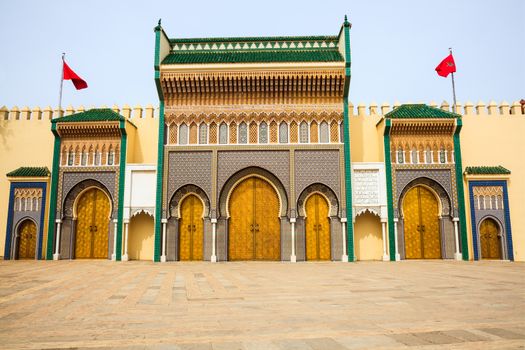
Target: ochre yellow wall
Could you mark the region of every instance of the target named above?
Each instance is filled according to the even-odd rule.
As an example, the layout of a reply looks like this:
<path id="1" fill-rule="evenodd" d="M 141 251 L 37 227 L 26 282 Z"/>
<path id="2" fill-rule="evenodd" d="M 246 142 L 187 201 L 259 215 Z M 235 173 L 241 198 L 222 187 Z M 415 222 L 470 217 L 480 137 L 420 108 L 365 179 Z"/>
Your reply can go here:
<path id="1" fill-rule="evenodd" d="M 508 188 L 512 233 L 514 248 L 514 260 L 519 261 L 525 261 L 525 148 L 525 115 L 474 115 L 463 116 L 463 128 L 460 135 L 463 161 L 463 167 L 483 165 L 501 165 L 510 170 L 511 174 L 507 184 Z M 472 235 L 470 209 L 470 204 L 468 198 L 468 184 L 465 180 L 465 199 L 467 211 L 467 227 L 471 259 L 473 257 L 472 246 Z M 491 177 L 476 178 L 484 180 Z"/>
<path id="2" fill-rule="evenodd" d="M 350 130 L 351 162 L 384 162 L 384 153 L 382 129 L 376 127 L 376 125 L 381 118 L 379 115 L 350 115 Z"/>
<path id="3" fill-rule="evenodd" d="M 9 172 L 23 166 L 36 166 L 41 167 L 46 166 L 51 170 L 52 166 L 53 146 L 54 138 L 50 130 L 51 125 L 49 120 L 29 120 L 25 119 L 13 120 L 5 120 L 0 114 L 0 256 L 4 255 L 5 240 L 7 221 L 7 215 L 10 183 L 5 175 Z M 47 236 L 47 225 L 44 226 L 44 236 Z M 49 202 L 49 188 L 48 190 L 46 201 Z M 42 248 L 45 249 L 45 243 Z"/>
<path id="4" fill-rule="evenodd" d="M 355 251 L 357 260 L 382 260 L 383 251 L 382 244 L 382 231 L 380 219 L 379 217 L 373 214 L 367 212 L 358 216 L 357 217 L 354 226 L 354 233 Z"/>
<path id="5" fill-rule="evenodd" d="M 154 246 L 154 221 L 152 217 L 144 213 L 142 213 L 135 216 L 130 220 L 129 227 L 129 239 L 128 250 L 129 260 L 153 260 Z"/>

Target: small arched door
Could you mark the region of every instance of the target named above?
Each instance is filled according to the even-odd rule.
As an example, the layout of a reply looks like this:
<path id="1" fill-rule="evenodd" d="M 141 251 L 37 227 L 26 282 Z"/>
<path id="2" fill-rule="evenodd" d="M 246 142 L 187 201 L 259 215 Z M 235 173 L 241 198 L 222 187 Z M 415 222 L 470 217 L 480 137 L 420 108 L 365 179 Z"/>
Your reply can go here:
<path id="1" fill-rule="evenodd" d="M 280 260 L 280 232 L 279 209 L 279 199 L 276 192 L 269 182 L 257 177 L 251 177 L 244 180 L 235 187 L 230 197 L 229 204 L 230 221 L 229 226 L 228 251 L 229 260 Z"/>
<path id="2" fill-rule="evenodd" d="M 501 259 L 501 240 L 499 232 L 499 227 L 495 220 L 490 218 L 487 218 L 481 222 L 480 229 L 480 234 L 481 256 L 482 259 Z"/>
<path id="3" fill-rule="evenodd" d="M 441 258 L 441 244 L 438 220 L 439 210 L 438 201 L 436 197 L 430 190 L 423 186 L 416 186 L 409 190 L 405 196 L 403 201 L 405 253 L 407 259 L 437 259 Z"/>
<path id="4" fill-rule="evenodd" d="M 109 223 L 110 211 L 110 203 L 106 194 L 99 189 L 95 188 L 91 188 L 82 194 L 77 203 L 77 224 L 75 246 L 75 258 L 108 258 Z"/>
<path id="5" fill-rule="evenodd" d="M 36 226 L 34 222 L 28 219 L 19 224 L 18 234 L 19 238 L 18 249 L 18 259 L 35 259 L 36 241 Z"/>
<path id="6" fill-rule="evenodd" d="M 179 260 L 183 261 L 194 260 L 203 260 L 203 205 L 199 198 L 194 195 L 189 195 L 182 201 L 180 211 L 181 216 L 179 223 Z"/>
<path id="7" fill-rule="evenodd" d="M 306 216 L 306 228 L 305 232 L 306 246 L 306 260 L 330 260 L 331 256 L 330 241 L 330 235 L 329 208 L 326 200 L 322 195 L 315 193 L 307 199 L 305 206 Z"/>

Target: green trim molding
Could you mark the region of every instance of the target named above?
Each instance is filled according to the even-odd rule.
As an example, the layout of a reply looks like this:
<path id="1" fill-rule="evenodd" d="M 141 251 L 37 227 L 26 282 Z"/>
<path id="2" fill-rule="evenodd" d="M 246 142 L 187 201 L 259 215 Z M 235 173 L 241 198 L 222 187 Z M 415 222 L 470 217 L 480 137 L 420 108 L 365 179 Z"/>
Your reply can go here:
<path id="1" fill-rule="evenodd" d="M 126 157 L 127 151 L 127 133 L 125 127 L 125 120 L 120 120 L 121 140 L 121 151 L 120 155 L 119 176 L 119 197 L 118 204 L 117 233 L 116 248 L 115 250 L 116 254 L 116 260 L 119 261 L 121 260 L 122 248 L 122 238 L 123 222 L 124 200 L 125 178 Z"/>
<path id="2" fill-rule="evenodd" d="M 465 207 L 465 203 L 464 186 L 462 170 L 462 160 L 460 142 L 460 132 L 462 128 L 462 122 L 461 118 L 456 118 L 456 128 L 453 137 L 454 146 L 455 166 L 457 192 L 459 216 L 459 221 L 461 238 L 462 252 L 462 256 L 463 260 L 468 261 L 469 257 L 467 235 L 467 229 Z"/>
<path id="3" fill-rule="evenodd" d="M 155 219 L 154 238 L 154 262 L 160 262 L 161 245 L 162 200 L 163 192 L 162 190 L 163 180 L 164 139 L 165 135 L 164 134 L 165 123 L 164 118 L 164 98 L 161 86 L 160 77 L 160 68 L 159 64 L 160 60 L 160 37 L 163 32 L 159 19 L 159 25 L 155 29 L 155 53 L 154 62 L 155 72 L 154 77 L 160 102 L 158 140 L 157 150 L 158 158 L 157 156 L 156 197 Z"/>
<path id="4" fill-rule="evenodd" d="M 345 15 L 345 20 L 343 25 L 345 38 L 345 86 L 343 98 L 344 120 L 344 152 L 345 174 L 345 190 L 346 206 L 347 228 L 347 253 L 349 262 L 355 261 L 354 246 L 353 208 L 352 193 L 352 177 L 351 164 L 350 129 L 348 106 L 348 100 L 349 86 L 351 77 L 350 64 L 351 57 L 350 52 L 350 40 L 349 33 L 350 25 Z"/>
<path id="5" fill-rule="evenodd" d="M 57 200 L 58 177 L 59 173 L 60 147 L 61 140 L 56 130 L 56 124 L 52 122 L 51 126 L 51 130 L 54 136 L 53 160 L 53 164 L 51 174 L 50 199 L 49 208 L 49 213 L 48 232 L 47 236 L 46 259 L 51 260 L 53 259 L 53 255 L 55 231 L 55 227 Z"/>
<path id="6" fill-rule="evenodd" d="M 390 139 L 391 119 L 384 119 L 385 123 L 384 138 L 385 160 L 385 174 L 386 178 L 387 198 L 388 226 L 389 253 L 390 261 L 396 261 L 396 256 L 394 219 L 393 196 L 392 173 L 391 156 Z"/>

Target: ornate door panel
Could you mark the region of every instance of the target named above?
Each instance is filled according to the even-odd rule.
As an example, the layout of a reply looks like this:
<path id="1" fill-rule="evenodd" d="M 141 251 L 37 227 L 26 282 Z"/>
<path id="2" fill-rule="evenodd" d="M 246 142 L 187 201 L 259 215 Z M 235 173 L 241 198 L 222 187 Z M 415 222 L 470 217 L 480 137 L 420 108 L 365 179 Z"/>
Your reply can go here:
<path id="1" fill-rule="evenodd" d="M 254 224 L 254 234 L 256 242 L 255 247 L 255 258 L 262 260 L 280 260 L 280 223 L 278 218 L 279 212 L 279 202 L 277 194 L 271 185 L 267 182 L 258 178 L 254 178 L 255 185 L 254 192 L 255 213 Z"/>
<path id="2" fill-rule="evenodd" d="M 501 259 L 501 253 L 500 248 L 501 244 L 499 234 L 499 229 L 497 223 L 492 219 L 488 218 L 483 221 L 480 226 L 480 235 L 481 255 L 482 259 Z"/>
<path id="3" fill-rule="evenodd" d="M 319 194 L 314 194 L 309 197 L 305 205 L 306 217 L 306 260 L 330 260 L 331 256 L 330 251 L 330 225 L 328 216 L 329 212 L 328 204 L 324 197 Z"/>
<path id="4" fill-rule="evenodd" d="M 279 213 L 279 201 L 277 195 L 271 185 L 267 182 L 261 179 L 254 177 L 250 177 L 237 185 L 230 197 L 229 204 L 230 212 L 229 235 L 229 260 L 280 260 L 280 226 L 278 217 Z"/>
<path id="5" fill-rule="evenodd" d="M 421 186 L 417 186 L 407 192 L 403 201 L 404 224 L 405 242 L 405 253 L 407 259 L 419 259 L 423 258 L 430 259 L 434 259 L 441 258 L 441 247 L 438 220 L 438 204 L 437 200 L 431 191 Z"/>
<path id="6" fill-rule="evenodd" d="M 31 220 L 26 220 L 20 225 L 19 232 L 18 258 L 19 259 L 35 259 L 36 239 L 36 226 Z"/>
<path id="7" fill-rule="evenodd" d="M 203 260 L 203 221 L 202 217 L 203 213 L 203 203 L 194 195 L 188 195 L 183 201 L 181 205 L 181 215 L 179 229 L 180 229 L 179 242 L 179 260 Z"/>
<path id="8" fill-rule="evenodd" d="M 75 258 L 107 258 L 108 254 L 108 234 L 109 226 L 110 204 L 106 195 L 100 190 L 94 188 L 84 192 L 78 201 L 77 206 L 77 228 L 76 233 Z"/>

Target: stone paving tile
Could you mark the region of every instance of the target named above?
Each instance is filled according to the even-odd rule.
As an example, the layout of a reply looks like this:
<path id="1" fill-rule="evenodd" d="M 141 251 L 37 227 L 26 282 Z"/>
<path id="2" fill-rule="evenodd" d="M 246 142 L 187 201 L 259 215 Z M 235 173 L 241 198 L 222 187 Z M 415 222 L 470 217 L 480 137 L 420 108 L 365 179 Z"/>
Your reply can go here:
<path id="1" fill-rule="evenodd" d="M 116 263 L 108 261 L 17 262 L 0 261 L 0 344 L 2 349 L 82 348 L 179 349 L 247 348 L 281 349 L 357 349 L 380 348 L 388 349 L 421 348 L 482 349 L 515 348 L 524 344 L 525 332 L 524 264 L 493 262 L 472 263 L 443 261 L 405 261 L 398 263 L 359 262 L 355 264 L 243 262 L 237 263 L 178 263 L 154 264 L 143 262 Z"/>

